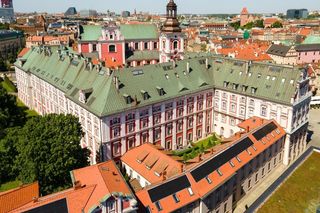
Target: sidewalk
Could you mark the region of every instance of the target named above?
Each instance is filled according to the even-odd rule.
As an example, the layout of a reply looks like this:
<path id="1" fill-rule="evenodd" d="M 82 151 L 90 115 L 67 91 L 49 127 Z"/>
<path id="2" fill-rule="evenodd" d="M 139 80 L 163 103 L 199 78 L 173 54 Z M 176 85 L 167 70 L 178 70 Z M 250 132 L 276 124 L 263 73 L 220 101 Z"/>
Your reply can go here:
<path id="1" fill-rule="evenodd" d="M 250 191 L 249 194 L 248 194 L 238 202 L 236 208 L 234 209 L 234 213 L 242 213 L 246 211 L 245 205 L 250 206 L 271 186 L 272 182 L 273 183 L 279 178 L 288 167 L 282 164 L 281 164 L 263 180 L 258 184 L 255 187 L 255 188 Z"/>

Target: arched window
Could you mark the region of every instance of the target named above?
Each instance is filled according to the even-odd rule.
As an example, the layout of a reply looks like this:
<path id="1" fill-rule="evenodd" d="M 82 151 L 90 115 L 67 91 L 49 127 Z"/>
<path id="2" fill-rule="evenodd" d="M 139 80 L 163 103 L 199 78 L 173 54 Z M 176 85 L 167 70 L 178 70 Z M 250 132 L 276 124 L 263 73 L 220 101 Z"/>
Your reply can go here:
<path id="1" fill-rule="evenodd" d="M 115 45 L 109 45 L 109 52 L 116 52 L 116 48 Z"/>
<path id="2" fill-rule="evenodd" d="M 174 41 L 173 43 L 173 47 L 174 49 L 178 49 L 178 41 Z"/>

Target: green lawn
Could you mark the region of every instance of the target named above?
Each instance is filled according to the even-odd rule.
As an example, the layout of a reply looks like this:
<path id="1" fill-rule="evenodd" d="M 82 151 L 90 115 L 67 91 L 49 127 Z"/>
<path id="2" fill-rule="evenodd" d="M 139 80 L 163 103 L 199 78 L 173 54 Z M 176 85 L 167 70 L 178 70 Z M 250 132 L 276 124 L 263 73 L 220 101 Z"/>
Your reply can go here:
<path id="1" fill-rule="evenodd" d="M 315 152 L 287 179 L 267 201 L 258 211 L 258 213 L 272 213 L 303 212 L 316 212 L 317 206 L 320 206 L 320 171 L 319 167 L 320 163 L 320 153 Z"/>
<path id="2" fill-rule="evenodd" d="M 1 83 L 3 87 L 3 88 L 7 90 L 7 92 L 17 92 L 17 89 L 16 88 L 10 80 L 6 77 L 5 77 Z"/>
<path id="3" fill-rule="evenodd" d="M 17 98 L 17 106 L 23 108 L 27 114 L 27 117 L 31 117 L 39 115 L 38 114 L 36 111 L 32 110 L 31 111 L 28 107 L 27 108 L 21 100 Z"/>
<path id="4" fill-rule="evenodd" d="M 15 180 L 17 181 L 12 181 L 5 183 L 1 185 L 0 186 L 0 192 L 6 191 L 20 186 L 22 183 L 23 182 L 19 181 Z"/>

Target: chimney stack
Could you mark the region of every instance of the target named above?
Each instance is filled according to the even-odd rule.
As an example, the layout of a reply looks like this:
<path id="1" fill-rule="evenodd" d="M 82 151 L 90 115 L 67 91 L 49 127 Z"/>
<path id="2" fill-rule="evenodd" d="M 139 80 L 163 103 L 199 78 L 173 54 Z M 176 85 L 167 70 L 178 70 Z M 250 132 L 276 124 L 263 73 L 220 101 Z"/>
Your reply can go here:
<path id="1" fill-rule="evenodd" d="M 167 174 L 166 170 L 164 172 L 163 170 L 162 176 L 164 182 L 167 178 Z"/>
<path id="2" fill-rule="evenodd" d="M 209 69 L 209 59 L 207 57 L 205 61 L 206 67 L 206 69 Z"/>
<path id="3" fill-rule="evenodd" d="M 81 182 L 79 181 L 75 181 L 74 184 L 74 189 L 76 190 L 81 188 Z"/>

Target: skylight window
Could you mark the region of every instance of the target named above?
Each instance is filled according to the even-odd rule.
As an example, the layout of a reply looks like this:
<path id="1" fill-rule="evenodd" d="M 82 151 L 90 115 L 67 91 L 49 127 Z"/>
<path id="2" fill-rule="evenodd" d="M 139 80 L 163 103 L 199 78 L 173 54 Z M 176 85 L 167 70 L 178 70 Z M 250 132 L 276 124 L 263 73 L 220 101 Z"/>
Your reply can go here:
<path id="1" fill-rule="evenodd" d="M 187 189 L 189 193 L 191 196 L 195 194 L 194 193 L 192 189 L 190 188 L 192 187 L 188 187 Z"/>
<path id="2" fill-rule="evenodd" d="M 237 161 L 240 162 L 241 162 L 241 160 L 237 155 L 236 157 Z"/>
<path id="3" fill-rule="evenodd" d="M 269 74 L 266 78 L 268 81 L 270 78 Z"/>
<path id="4" fill-rule="evenodd" d="M 175 192 L 173 195 L 172 195 L 175 202 L 178 203 L 180 202 L 179 198 L 177 196 Z"/>
<path id="5" fill-rule="evenodd" d="M 162 207 L 159 201 L 157 201 L 156 203 L 155 201 L 156 208 L 157 206 L 158 211 L 161 211 L 162 209 Z"/>
<path id="6" fill-rule="evenodd" d="M 282 81 L 282 83 L 285 83 L 285 80 L 287 79 L 283 78 Z"/>
<path id="7" fill-rule="evenodd" d="M 207 175 L 205 178 L 210 185 L 212 182 L 212 181 Z"/>
<path id="8" fill-rule="evenodd" d="M 292 80 L 291 79 L 290 84 L 293 84 L 294 82 L 294 80 Z"/>
<path id="9" fill-rule="evenodd" d="M 273 76 L 272 78 L 272 82 L 273 81 L 277 78 Z"/>
<path id="10" fill-rule="evenodd" d="M 221 171 L 218 169 L 217 168 L 217 172 L 221 177 L 223 175 Z"/>
<path id="11" fill-rule="evenodd" d="M 234 163 L 230 160 L 229 163 L 231 166 L 231 167 L 235 167 Z"/>
<path id="12" fill-rule="evenodd" d="M 132 73 L 134 76 L 140 75 L 144 74 L 143 70 L 133 70 Z"/>

